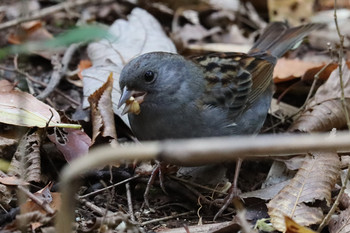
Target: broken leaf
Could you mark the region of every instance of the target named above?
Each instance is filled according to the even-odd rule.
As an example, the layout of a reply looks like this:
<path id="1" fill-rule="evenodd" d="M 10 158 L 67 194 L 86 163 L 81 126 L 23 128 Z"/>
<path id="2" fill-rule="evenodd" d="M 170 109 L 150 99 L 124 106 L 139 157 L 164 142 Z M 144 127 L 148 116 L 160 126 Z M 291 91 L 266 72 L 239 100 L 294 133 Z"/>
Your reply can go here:
<path id="1" fill-rule="evenodd" d="M 330 77 L 317 91 L 314 96 L 307 104 L 306 108 L 301 114 L 299 118 L 294 122 L 289 131 L 296 131 L 296 130 L 305 132 L 324 131 L 328 131 L 334 128 L 343 128 L 346 124 L 346 119 L 343 107 L 341 100 L 341 89 L 339 77 L 339 69 L 337 69 L 332 72 Z M 343 76 L 344 93 L 348 111 L 350 111 L 350 72 L 347 66 L 348 65 L 344 65 L 342 70 Z"/>
<path id="2" fill-rule="evenodd" d="M 271 218 L 271 222 L 275 228 L 281 231 L 285 231 L 285 223 L 284 216 L 288 216 L 294 219 L 299 224 L 305 226 L 320 223 L 323 217 L 323 213 L 321 209 L 316 207 L 309 206 L 307 205 L 314 202 L 317 200 L 325 200 L 329 206 L 331 199 L 331 191 L 337 181 L 340 170 L 340 163 L 338 155 L 335 153 L 330 152 L 316 153 L 317 152 L 310 154 L 313 156 L 306 157 L 303 165 L 292 180 L 267 204 L 268 208 L 268 212 Z"/>
<path id="3" fill-rule="evenodd" d="M 50 140 L 55 144 L 58 149 L 63 155 L 66 160 L 66 161 L 70 162 L 75 159 L 80 157 L 88 153 L 89 148 L 91 144 L 91 140 L 89 136 L 84 132 L 80 130 L 76 129 L 72 129 L 66 128 L 68 129 L 56 129 L 54 134 L 49 134 L 47 135 Z"/>

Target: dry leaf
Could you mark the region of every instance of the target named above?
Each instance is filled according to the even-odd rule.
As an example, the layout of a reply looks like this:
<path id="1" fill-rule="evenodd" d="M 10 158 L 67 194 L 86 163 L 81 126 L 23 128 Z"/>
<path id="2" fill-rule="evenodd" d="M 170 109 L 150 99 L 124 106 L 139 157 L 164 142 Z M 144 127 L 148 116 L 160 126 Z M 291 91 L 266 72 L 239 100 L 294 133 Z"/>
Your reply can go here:
<path id="1" fill-rule="evenodd" d="M 46 127 L 49 121 L 48 127 L 63 127 L 80 128 L 80 125 L 66 124 L 60 124 L 60 117 L 57 111 L 51 107 L 35 98 L 35 97 L 25 92 L 15 90 L 7 92 L 0 92 L 0 122 L 14 125 L 30 127 L 37 127 L 42 128 Z"/>
<path id="2" fill-rule="evenodd" d="M 105 84 L 92 94 L 88 99 L 91 106 L 91 114 L 93 126 L 92 143 L 93 144 L 96 142 L 97 138 L 101 137 L 109 139 L 117 139 L 117 137 L 114 119 L 114 113 L 113 113 L 111 96 L 113 85 L 113 75 L 111 72 Z"/>
<path id="3" fill-rule="evenodd" d="M 316 233 L 316 232 L 311 230 L 311 229 L 301 226 L 291 219 L 290 217 L 286 216 L 285 217 L 286 233 Z"/>
<path id="4" fill-rule="evenodd" d="M 69 162 L 73 161 L 73 160 L 82 156 L 88 153 L 89 148 L 91 145 L 91 139 L 86 133 L 81 130 L 75 129 L 71 129 L 67 128 L 67 129 L 56 129 L 54 134 L 48 134 L 47 137 L 55 144 L 57 148 L 63 155 L 66 161 Z M 58 131 L 59 130 L 59 133 L 55 133 Z"/>
<path id="5" fill-rule="evenodd" d="M 19 28 L 16 32 L 16 34 L 10 34 L 8 37 L 8 42 L 14 44 L 22 44 L 29 41 L 39 41 L 43 40 L 52 39 L 53 35 L 47 31 L 40 20 L 34 20 L 36 21 L 32 21 L 20 24 Z M 51 59 L 53 52 L 47 51 L 41 51 L 39 52 L 34 52 L 37 54 L 47 59 Z"/>
<path id="6" fill-rule="evenodd" d="M 0 92 L 9 92 L 13 90 L 14 89 L 14 85 L 10 82 L 8 80 L 2 79 L 4 80 L 0 80 Z"/>
<path id="7" fill-rule="evenodd" d="M 268 208 L 268 212 L 271 218 L 271 222 L 275 228 L 281 231 L 285 231 L 285 223 L 284 216 L 288 216 L 294 219 L 299 224 L 305 226 L 319 223 L 323 217 L 323 211 L 319 208 L 306 205 L 317 200 L 325 200 L 329 206 L 331 199 L 331 190 L 334 186 L 337 180 L 340 169 L 340 163 L 338 155 L 330 152 L 326 153 L 319 153 L 317 152 L 306 158 L 304 163 L 295 176 L 286 187 L 281 190 L 277 196 L 276 196 L 267 204 Z"/>
<path id="8" fill-rule="evenodd" d="M 40 151 L 41 139 L 41 135 L 43 132 L 43 130 L 39 129 L 34 132 L 30 131 L 22 137 L 15 153 L 12 159 L 10 167 L 8 174 L 11 176 L 16 176 L 21 177 L 24 181 L 31 182 L 31 181 L 40 182 L 41 168 Z"/>
<path id="9" fill-rule="evenodd" d="M 275 83 L 285 82 L 293 79 L 301 77 L 309 70 L 313 68 L 318 68 L 323 67 L 323 63 L 319 63 L 313 62 L 303 61 L 299 59 L 293 59 L 280 58 L 277 62 L 276 66 L 273 73 L 273 78 Z"/>
<path id="10" fill-rule="evenodd" d="M 171 40 L 167 37 L 158 21 L 146 11 L 139 8 L 135 8 L 128 17 L 128 21 L 121 19 L 116 20 L 109 30 L 109 33 L 115 37 L 114 40 L 106 40 L 106 39 L 90 44 L 88 48 L 89 57 L 94 66 L 82 72 L 84 85 L 84 96 L 87 97 L 93 93 L 106 82 L 108 75 L 113 72 L 114 83 L 112 92 L 113 110 L 127 125 L 129 125 L 127 115 L 121 116 L 122 110 L 117 108 L 118 101 L 120 97 L 119 80 L 120 73 L 125 64 L 133 58 L 142 54 L 149 52 L 158 51 L 171 52 L 176 53 L 176 49 Z M 85 97 L 83 104 L 84 109 L 90 105 Z"/>
<path id="11" fill-rule="evenodd" d="M 52 209 L 57 211 L 60 209 L 61 203 L 61 194 L 56 192 L 51 192 L 50 189 L 51 183 L 47 184 L 44 188 L 40 190 L 33 194 L 49 205 Z M 36 203 L 30 199 L 28 199 L 25 203 L 20 206 L 21 212 L 22 214 L 27 213 L 38 211 L 44 214 L 47 214 L 45 210 L 40 206 Z"/>
<path id="12" fill-rule="evenodd" d="M 82 72 L 84 70 L 92 66 L 92 64 L 90 60 L 82 60 L 79 62 L 78 69 L 78 76 L 81 80 L 83 79 Z"/>
<path id="13" fill-rule="evenodd" d="M 350 231 L 350 209 L 349 206 L 346 210 L 342 211 L 341 212 L 336 218 L 331 219 L 331 220 L 329 223 L 329 229 L 330 233 L 349 233 Z"/>
<path id="14" fill-rule="evenodd" d="M 332 73 L 328 80 L 319 88 L 312 99 L 308 103 L 304 111 L 300 116 L 293 124 L 290 128 L 290 131 L 302 131 L 306 132 L 323 131 L 328 131 L 334 128 L 343 128 L 346 124 L 346 119 L 343 107 L 340 99 L 341 95 L 341 91 L 339 77 L 339 69 L 335 69 Z M 343 78 L 344 92 L 346 100 L 347 106 L 348 111 L 350 111 L 350 72 L 347 66 L 348 65 L 344 65 L 342 70 L 343 74 Z"/>
<path id="15" fill-rule="evenodd" d="M 6 225 L 6 227 L 2 229 L 5 230 L 12 232 L 18 231 L 18 229 L 24 229 L 28 228 L 31 229 L 33 225 L 31 224 L 36 223 L 35 225 L 39 225 L 37 224 L 40 223 L 40 225 L 45 225 L 51 223 L 52 225 L 53 217 L 47 216 L 46 212 L 45 214 L 44 214 L 38 211 L 33 211 L 35 212 L 32 212 L 21 214 L 16 215 L 16 219 L 11 223 Z"/>

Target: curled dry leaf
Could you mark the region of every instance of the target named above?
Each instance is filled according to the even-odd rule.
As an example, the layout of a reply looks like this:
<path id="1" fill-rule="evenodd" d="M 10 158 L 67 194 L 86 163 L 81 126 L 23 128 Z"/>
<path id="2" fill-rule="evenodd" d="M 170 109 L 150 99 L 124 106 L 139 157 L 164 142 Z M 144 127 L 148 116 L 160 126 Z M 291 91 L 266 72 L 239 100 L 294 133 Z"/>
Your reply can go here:
<path id="1" fill-rule="evenodd" d="M 135 8 L 128 17 L 128 21 L 121 19 L 116 20 L 109 30 L 109 33 L 114 36 L 114 40 L 108 40 L 106 39 L 90 44 L 88 48 L 88 54 L 94 66 L 82 72 L 84 85 L 84 96 L 88 97 L 104 84 L 111 71 L 113 74 L 114 82 L 112 94 L 113 106 L 113 111 L 122 118 L 124 122 L 129 126 L 127 115 L 121 116 L 122 110 L 117 108 L 118 101 L 120 97 L 119 80 L 120 73 L 125 64 L 133 58 L 142 54 L 149 52 L 158 51 L 171 52 L 176 53 L 176 49 L 171 40 L 167 37 L 158 21 L 146 11 L 139 8 Z M 87 98 L 84 99 L 83 107 L 85 108 L 89 106 Z"/>
<path id="2" fill-rule="evenodd" d="M 312 203 L 318 200 L 325 200 L 329 206 L 331 199 L 331 190 L 337 181 L 340 170 L 340 163 L 338 155 L 335 153 L 330 152 L 326 153 L 316 153 L 312 153 L 312 156 L 306 158 L 304 163 L 295 176 L 286 187 L 285 187 L 267 204 L 268 208 L 268 212 L 271 218 L 271 222 L 275 228 L 281 231 L 285 231 L 285 223 L 284 216 L 289 216 L 300 225 L 307 226 L 319 223 L 323 217 L 323 211 L 319 208 L 306 205 Z"/>
<path id="3" fill-rule="evenodd" d="M 17 176 L 21 177 L 24 181 L 31 182 L 31 181 L 40 182 L 41 168 L 40 152 L 41 138 L 41 134 L 43 133 L 43 129 L 39 129 L 34 132 L 30 131 L 25 134 L 21 139 L 16 151 L 12 159 L 10 167 L 8 174 L 11 176 Z"/>
<path id="4" fill-rule="evenodd" d="M 94 144 L 99 136 L 106 138 L 117 139 L 116 129 L 115 126 L 114 115 L 112 107 L 112 101 L 111 97 L 113 86 L 113 75 L 111 72 L 106 82 L 88 98 L 91 107 L 91 115 L 93 126 L 92 144 Z"/>
<path id="5" fill-rule="evenodd" d="M 331 74 L 329 78 L 317 91 L 314 96 L 307 104 L 306 108 L 301 114 L 299 118 L 294 122 L 289 131 L 302 131 L 306 132 L 321 131 L 328 131 L 334 128 L 343 128 L 346 124 L 346 119 L 343 107 L 341 101 L 341 89 L 339 77 L 339 69 L 335 69 Z M 348 111 L 350 111 L 350 72 L 348 67 L 345 64 L 342 69 L 343 77 L 343 81 L 345 98 L 347 105 Z"/>

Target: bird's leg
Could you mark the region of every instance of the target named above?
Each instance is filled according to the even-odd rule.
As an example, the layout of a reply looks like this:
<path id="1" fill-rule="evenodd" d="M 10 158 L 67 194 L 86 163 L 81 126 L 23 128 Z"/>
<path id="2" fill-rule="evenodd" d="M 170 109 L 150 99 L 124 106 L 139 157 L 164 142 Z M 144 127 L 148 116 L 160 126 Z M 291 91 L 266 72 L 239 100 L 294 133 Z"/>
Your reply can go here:
<path id="1" fill-rule="evenodd" d="M 243 160 L 240 158 L 239 158 L 236 163 L 236 165 L 234 177 L 233 183 L 230 189 L 228 194 L 224 200 L 224 204 L 223 205 L 214 217 L 214 221 L 226 210 L 231 203 L 234 198 L 238 197 L 238 192 L 237 183 L 239 175 L 241 165 Z"/>
<path id="2" fill-rule="evenodd" d="M 150 208 L 148 197 L 150 189 L 154 182 L 157 175 L 158 173 L 159 178 L 160 186 L 164 193 L 167 194 L 167 193 L 164 186 L 164 178 L 163 173 L 162 171 L 165 164 L 162 162 L 156 161 L 156 166 L 153 170 L 147 183 L 147 185 L 143 197 L 144 195 L 144 202 L 146 207 L 149 208 Z"/>

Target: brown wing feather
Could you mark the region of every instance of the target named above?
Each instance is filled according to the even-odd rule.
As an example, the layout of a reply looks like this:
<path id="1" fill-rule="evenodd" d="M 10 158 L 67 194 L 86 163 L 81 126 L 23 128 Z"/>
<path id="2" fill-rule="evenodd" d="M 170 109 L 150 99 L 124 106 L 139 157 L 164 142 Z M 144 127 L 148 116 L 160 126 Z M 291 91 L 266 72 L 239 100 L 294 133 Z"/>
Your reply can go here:
<path id="1" fill-rule="evenodd" d="M 253 57 L 243 53 L 223 53 L 221 54 L 213 54 L 192 58 L 192 60 L 202 67 L 204 73 L 204 77 L 207 82 L 207 89 L 203 99 L 204 104 L 218 106 L 226 107 L 231 110 L 232 115 L 235 116 L 239 115 L 243 110 L 250 106 L 269 85 L 270 83 L 273 66 L 270 62 Z"/>

